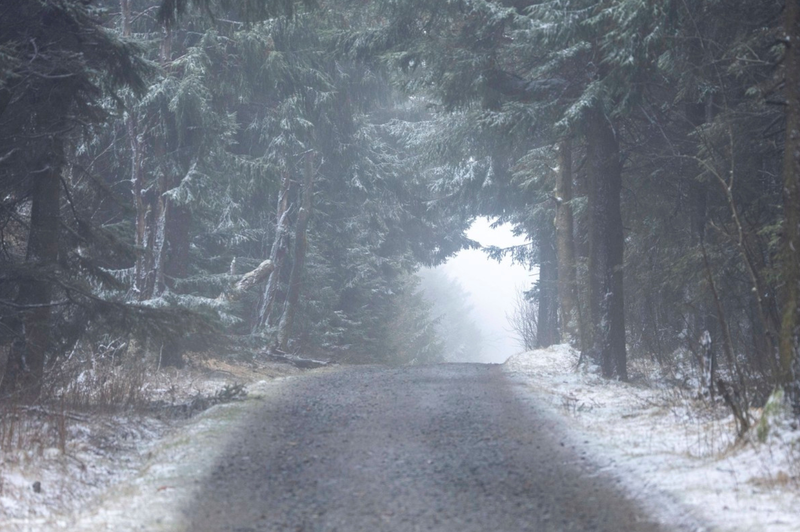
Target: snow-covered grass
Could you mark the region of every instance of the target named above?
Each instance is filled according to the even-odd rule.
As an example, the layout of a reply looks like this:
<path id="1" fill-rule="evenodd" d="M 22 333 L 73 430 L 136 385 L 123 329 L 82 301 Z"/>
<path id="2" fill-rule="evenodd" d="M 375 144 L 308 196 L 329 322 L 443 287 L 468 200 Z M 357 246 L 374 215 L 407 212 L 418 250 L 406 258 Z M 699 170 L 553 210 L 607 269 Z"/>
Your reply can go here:
<path id="1" fill-rule="evenodd" d="M 155 487 L 156 501 L 172 498 L 163 496 L 168 489 L 170 473 L 163 464 L 185 465 L 179 476 L 191 482 L 191 471 L 200 469 L 178 455 L 188 452 L 182 442 L 192 441 L 192 453 L 199 459 L 212 460 L 218 445 L 207 445 L 225 435 L 226 425 L 217 418 L 227 418 L 226 410 L 234 407 L 230 404 L 217 406 L 186 423 L 186 418 L 205 408 L 218 392 L 236 383 L 250 383 L 248 390 L 255 399 L 260 394 L 251 392 L 265 386 L 265 382 L 298 372 L 287 365 L 231 363 L 216 359 L 192 359 L 188 368 L 180 371 L 166 370 L 145 376 L 141 383 L 142 390 L 137 404 L 126 403 L 125 409 L 111 408 L 104 397 L 100 403 L 85 404 L 85 396 L 80 394 L 79 406 L 66 406 L 62 403 L 32 407 L 0 406 L 0 530 L 14 532 L 61 530 L 124 530 L 130 521 L 131 495 L 144 480 L 160 484 Z M 113 505 L 107 500 L 106 493 L 114 493 L 126 500 Z M 96 523 L 110 522 L 107 528 Z M 116 510 L 118 517 L 108 516 Z M 143 506 L 139 511 L 148 514 Z"/>
<path id="2" fill-rule="evenodd" d="M 133 476 L 147 452 L 168 427 L 168 423 L 152 418 L 133 414 L 88 416 L 66 411 L 67 436 L 63 448 L 48 445 L 47 438 L 52 425 L 62 414 L 50 414 L 27 412 L 24 419 L 18 422 L 16 430 L 23 434 L 21 442 L 6 445 L 0 457 L 0 530 L 37 530 L 50 519 L 81 506 L 87 501 L 101 493 L 108 486 Z"/>
<path id="3" fill-rule="evenodd" d="M 140 469 L 138 475 L 116 486 L 90 505 L 57 520 L 52 519 L 46 522 L 46 528 L 23 528 L 15 532 L 67 530 L 71 532 L 90 532 L 130 530 L 189 532 L 191 516 L 184 512 L 197 497 L 213 467 L 251 408 L 257 408 L 258 403 L 280 393 L 281 379 L 253 383 L 248 387 L 249 393 L 246 401 L 218 405 L 204 412 L 152 447 Z"/>
<path id="4" fill-rule="evenodd" d="M 800 432 L 776 417 L 764 442 L 759 441 L 755 431 L 737 442 L 735 421 L 723 405 L 711 405 L 693 398 L 693 393 L 664 385 L 652 367 L 633 368 L 641 374 L 650 375 L 649 382 L 628 384 L 602 379 L 596 367 L 578 367 L 578 353 L 567 346 L 554 347 L 515 355 L 506 362 L 504 369 L 524 383 L 526 392 L 533 394 L 564 419 L 569 431 L 591 444 L 599 463 L 610 468 L 637 497 L 651 498 L 652 506 L 659 506 L 656 500 L 663 497 L 684 507 L 698 520 L 714 531 L 754 531 L 787 532 L 800 530 Z M 762 412 L 754 410 L 753 415 L 757 420 Z"/>

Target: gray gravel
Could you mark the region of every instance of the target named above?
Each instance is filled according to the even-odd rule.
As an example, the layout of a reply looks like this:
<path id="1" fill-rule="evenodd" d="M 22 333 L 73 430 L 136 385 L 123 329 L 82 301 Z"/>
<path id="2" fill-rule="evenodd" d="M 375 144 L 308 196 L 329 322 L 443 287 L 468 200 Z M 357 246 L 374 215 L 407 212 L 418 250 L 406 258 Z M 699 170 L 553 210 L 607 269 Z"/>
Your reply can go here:
<path id="1" fill-rule="evenodd" d="M 498 366 L 456 364 L 409 368 L 351 367 L 297 378 L 278 401 L 269 400 L 246 424 L 215 468 L 200 497 L 185 512 L 195 520 L 190 531 L 274 532 L 445 531 L 471 532 L 650 531 L 667 530 L 645 515 L 636 502 L 625 498 L 615 480 L 600 472 L 582 449 L 566 440 L 554 416 L 544 414 L 534 405 L 520 400 Z"/>

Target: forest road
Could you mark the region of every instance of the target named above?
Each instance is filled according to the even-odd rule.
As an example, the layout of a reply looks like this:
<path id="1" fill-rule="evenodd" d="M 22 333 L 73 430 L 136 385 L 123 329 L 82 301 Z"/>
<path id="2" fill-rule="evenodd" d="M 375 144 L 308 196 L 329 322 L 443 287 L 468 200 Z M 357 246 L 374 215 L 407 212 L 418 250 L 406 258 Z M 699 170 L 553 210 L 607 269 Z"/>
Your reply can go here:
<path id="1" fill-rule="evenodd" d="M 579 445 L 565 441 L 558 419 L 514 391 L 515 383 L 496 365 L 450 364 L 407 368 L 361 367 L 340 368 L 294 379 L 278 400 L 268 400 L 242 428 L 213 470 L 199 497 L 184 511 L 194 521 L 189 530 L 200 532 L 323 532 L 444 531 L 473 532 L 667 531 L 617 488 L 614 481 L 589 460 Z"/>

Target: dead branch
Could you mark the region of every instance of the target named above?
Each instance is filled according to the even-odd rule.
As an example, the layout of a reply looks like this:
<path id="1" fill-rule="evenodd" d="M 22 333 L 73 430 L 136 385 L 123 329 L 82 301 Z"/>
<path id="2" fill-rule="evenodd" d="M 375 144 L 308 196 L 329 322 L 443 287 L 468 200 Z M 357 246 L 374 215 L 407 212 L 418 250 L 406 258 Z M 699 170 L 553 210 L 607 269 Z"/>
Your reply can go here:
<path id="1" fill-rule="evenodd" d="M 274 269 L 274 263 L 269 259 L 264 261 L 253 270 L 245 274 L 232 286 L 219 297 L 228 301 L 235 301 L 239 299 L 249 290 L 255 286 L 265 281 L 270 274 Z"/>

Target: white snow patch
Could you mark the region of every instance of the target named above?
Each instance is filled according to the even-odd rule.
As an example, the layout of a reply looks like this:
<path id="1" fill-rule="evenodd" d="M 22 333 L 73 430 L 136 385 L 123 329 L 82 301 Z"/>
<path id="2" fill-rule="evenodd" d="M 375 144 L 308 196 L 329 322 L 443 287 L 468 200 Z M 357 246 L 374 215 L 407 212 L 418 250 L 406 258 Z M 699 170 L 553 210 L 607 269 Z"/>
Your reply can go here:
<path id="1" fill-rule="evenodd" d="M 596 368 L 578 367 L 578 353 L 566 345 L 514 355 L 504 365 L 505 370 L 525 383 L 525 389 L 561 417 L 574 437 L 589 442 L 598 463 L 620 478 L 630 492 L 654 511 L 675 512 L 675 505 L 686 508 L 693 517 L 715 531 L 742 531 L 798 532 L 800 526 L 800 432 L 780 425 L 763 444 L 754 438 L 741 442 L 735 442 L 735 423 L 724 407 L 705 404 L 674 388 L 622 383 L 603 379 Z M 662 520 L 674 523 L 674 514 Z"/>
<path id="2" fill-rule="evenodd" d="M 280 392 L 282 378 L 269 381 L 261 381 L 249 386 L 247 400 L 217 405 L 203 412 L 177 430 L 162 438 L 154 438 L 137 450 L 136 457 L 130 457 L 131 467 L 121 467 L 109 456 L 106 461 L 87 456 L 84 462 L 90 467 L 107 467 L 109 475 L 117 475 L 116 482 L 104 486 L 104 491 L 70 513 L 47 511 L 48 503 L 36 504 L 17 498 L 0 498 L 5 510 L 17 508 L 22 515 L 11 518 L 0 518 L 0 530 L 11 532 L 49 532 L 63 530 L 74 532 L 89 532 L 133 530 L 160 531 L 188 531 L 189 517 L 184 513 L 203 486 L 204 480 L 247 415 L 248 409 L 255 408 L 259 402 Z M 5 483 L 18 483 L 29 489 L 32 478 L 5 471 L 2 477 Z M 60 477 L 55 472 L 53 482 L 73 483 L 77 489 L 88 489 L 71 474 L 65 474 Z M 77 456 L 63 458 L 64 463 L 71 459 L 81 462 L 81 458 Z M 43 479 L 41 495 L 46 493 Z"/>
<path id="3" fill-rule="evenodd" d="M 120 413 L 93 408 L 78 410 L 55 406 L 7 407 L 0 411 L 0 532 L 100 531 L 147 530 L 181 530 L 181 501 L 191 500 L 193 486 L 222 450 L 237 421 L 246 417 L 243 410 L 280 387 L 279 380 L 284 376 L 296 374 L 300 371 L 282 364 L 246 362 L 230 363 L 219 359 L 190 358 L 186 370 L 165 369 L 148 377 L 143 385 L 149 401 L 163 406 L 152 411 Z M 181 418 L 187 413 L 171 412 L 172 408 L 192 404 L 195 397 L 212 397 L 224 387 L 248 382 L 246 400 L 218 405 L 187 420 Z"/>

